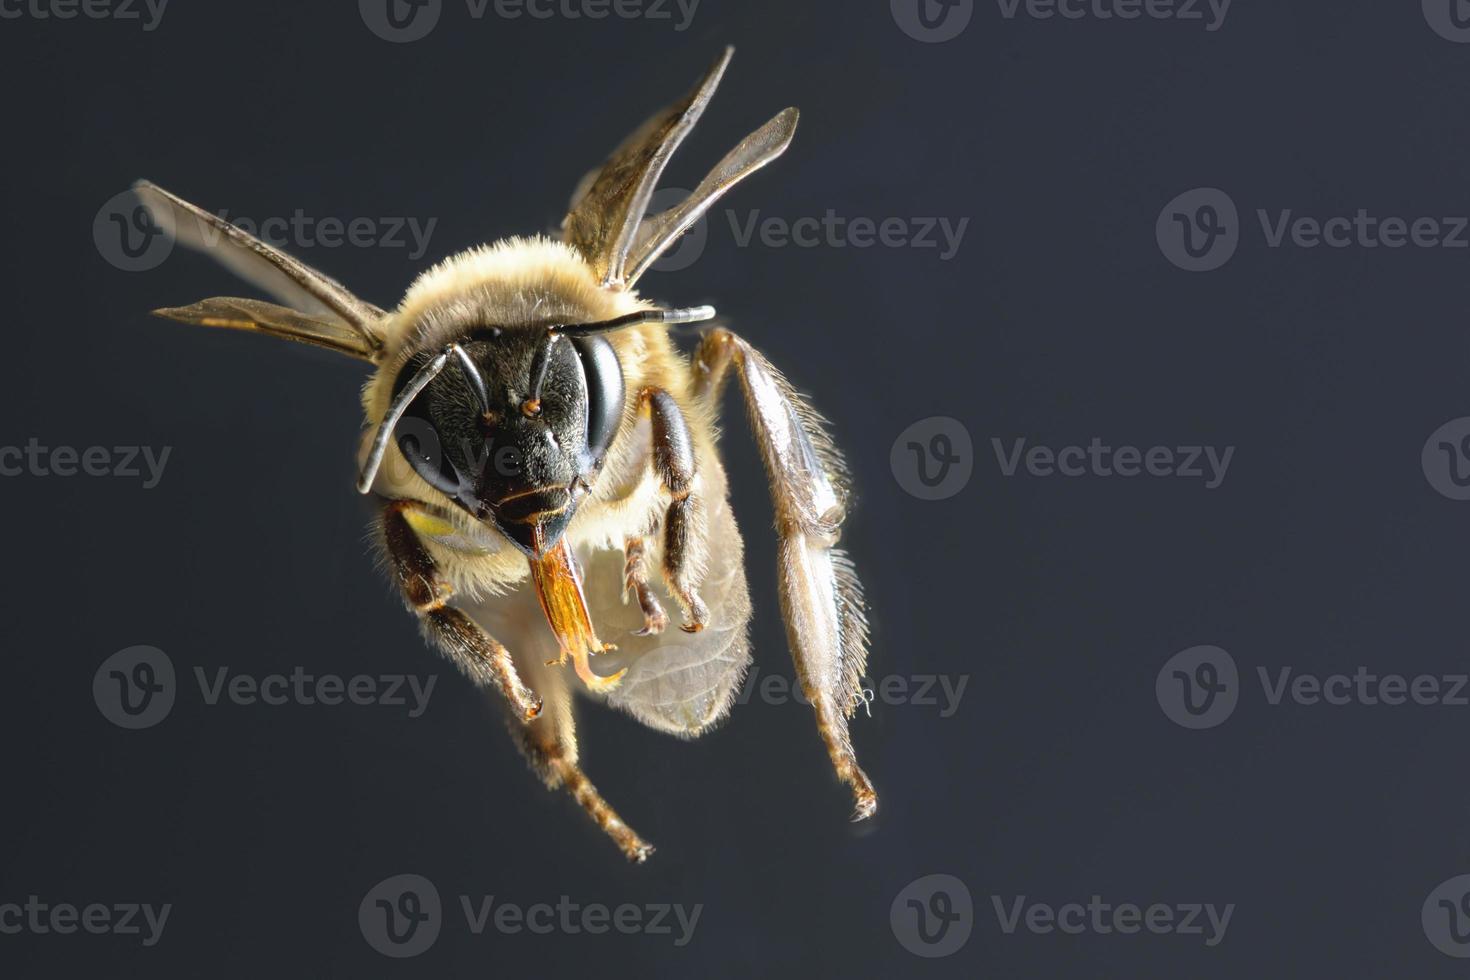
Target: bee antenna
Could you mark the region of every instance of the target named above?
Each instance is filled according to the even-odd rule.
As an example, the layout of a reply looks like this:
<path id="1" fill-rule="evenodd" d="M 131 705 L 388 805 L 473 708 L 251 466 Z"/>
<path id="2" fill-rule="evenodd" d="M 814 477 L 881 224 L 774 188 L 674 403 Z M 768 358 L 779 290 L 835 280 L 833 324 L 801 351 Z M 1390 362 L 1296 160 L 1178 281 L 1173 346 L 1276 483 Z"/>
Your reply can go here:
<path id="1" fill-rule="evenodd" d="M 561 334 L 557 328 L 553 328 L 548 334 L 543 346 L 538 350 L 531 372 L 531 382 L 529 398 L 532 402 L 539 403 L 541 392 L 549 367 L 552 352 L 556 344 L 561 339 Z"/>
<path id="2" fill-rule="evenodd" d="M 553 326 L 553 333 L 571 336 L 586 336 L 609 332 L 646 323 L 682 324 L 711 320 L 717 313 L 710 305 L 667 310 L 643 310 L 599 322 Z"/>
<path id="3" fill-rule="evenodd" d="M 445 348 L 456 356 L 463 372 L 477 396 L 482 412 L 490 408 L 488 389 L 484 380 L 473 360 L 463 348 L 458 343 L 451 343 Z"/>
<path id="4" fill-rule="evenodd" d="M 678 324 L 704 321 L 715 317 L 714 307 L 704 306 L 667 310 L 643 310 L 602 321 L 577 324 L 554 324 L 549 327 L 546 341 L 537 353 L 531 372 L 530 401 L 539 404 L 541 392 L 549 367 L 552 352 L 560 337 L 583 337 L 610 332 L 645 323 L 661 323 Z"/>
<path id="5" fill-rule="evenodd" d="M 374 483 L 392 433 L 411 402 L 445 369 L 451 356 L 456 357 L 471 383 L 475 387 L 483 405 L 489 406 L 484 381 L 469 356 L 458 344 L 450 343 L 418 371 L 392 402 L 375 435 L 370 452 L 357 481 L 356 487 L 359 493 L 367 494 Z"/>

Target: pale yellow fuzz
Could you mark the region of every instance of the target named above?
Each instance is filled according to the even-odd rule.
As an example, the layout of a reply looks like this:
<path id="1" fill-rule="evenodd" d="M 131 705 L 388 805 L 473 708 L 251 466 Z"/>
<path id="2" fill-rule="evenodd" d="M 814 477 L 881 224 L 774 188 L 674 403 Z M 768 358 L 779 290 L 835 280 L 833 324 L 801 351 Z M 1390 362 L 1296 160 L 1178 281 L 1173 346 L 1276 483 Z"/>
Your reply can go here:
<path id="1" fill-rule="evenodd" d="M 437 330 L 491 317 L 494 324 L 513 326 L 558 320 L 601 320 L 647 307 L 633 291 L 611 290 L 600 287 L 591 268 L 570 245 L 541 236 L 522 237 L 516 236 L 471 249 L 446 259 L 418 276 L 385 326 L 385 343 L 392 357 L 406 341 L 420 350 Z"/>
<path id="2" fill-rule="evenodd" d="M 558 241 L 537 236 L 509 238 L 454 255 L 422 274 L 377 329 L 385 342 L 385 355 L 362 393 L 366 420 L 358 463 L 389 405 L 393 386 L 405 362 L 418 351 L 434 350 L 474 329 L 493 326 L 508 328 L 605 320 L 651 306 L 631 290 L 603 288 L 579 252 Z M 699 452 L 714 454 L 712 427 L 698 403 L 688 397 L 688 366 L 667 338 L 667 327 L 652 323 L 607 335 L 622 365 L 625 383 L 624 420 L 591 495 L 568 529 L 568 539 L 580 547 L 621 548 L 626 538 L 650 528 L 666 503 L 649 463 L 648 424 L 636 420 L 636 394 L 648 383 L 663 388 L 685 403 Z M 410 522 L 457 592 L 490 596 L 527 577 L 525 559 L 422 480 L 390 442 L 374 489 L 386 498 L 416 500 L 432 510 L 417 512 Z"/>

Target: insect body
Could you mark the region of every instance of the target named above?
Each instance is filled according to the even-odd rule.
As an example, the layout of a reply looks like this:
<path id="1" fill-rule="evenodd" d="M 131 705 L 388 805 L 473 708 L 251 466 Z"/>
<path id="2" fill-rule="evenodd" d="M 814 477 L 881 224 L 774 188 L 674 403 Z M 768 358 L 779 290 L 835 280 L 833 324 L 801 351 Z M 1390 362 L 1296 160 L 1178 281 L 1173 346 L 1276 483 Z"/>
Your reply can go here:
<path id="1" fill-rule="evenodd" d="M 392 577 L 430 640 L 470 678 L 503 694 L 518 745 L 549 787 L 564 786 L 631 859 L 642 861 L 653 849 L 606 804 L 579 767 L 570 696 L 578 685 L 656 729 L 687 738 L 699 735 L 727 714 L 750 659 L 742 542 L 731 510 L 714 428 L 722 384 L 737 377 L 771 485 L 779 543 L 779 593 L 797 673 L 838 776 L 854 791 L 856 820 L 873 814 L 877 796 L 854 756 L 847 729 L 866 659 L 867 632 L 858 580 L 837 543 L 847 496 L 843 464 L 818 418 L 760 353 L 724 328 L 708 331 L 691 359 L 679 353 L 668 335 L 669 324 L 709 320 L 712 309 L 660 310 L 632 289 L 642 273 L 730 187 L 783 152 L 794 134 L 798 113 L 788 108 L 740 143 L 682 203 L 658 215 L 644 213 L 665 163 L 707 105 L 732 54 L 728 49 L 686 98 L 650 119 L 581 183 L 563 226 L 563 239 L 512 238 L 452 257 L 419 277 L 394 312 L 383 311 L 284 254 L 146 181 L 134 188 L 155 218 L 185 243 L 205 249 L 285 304 L 218 297 L 158 314 L 189 323 L 251 330 L 322 346 L 366 360 L 376 369 L 362 396 L 367 420 L 358 489 L 382 499 L 378 536 Z"/>

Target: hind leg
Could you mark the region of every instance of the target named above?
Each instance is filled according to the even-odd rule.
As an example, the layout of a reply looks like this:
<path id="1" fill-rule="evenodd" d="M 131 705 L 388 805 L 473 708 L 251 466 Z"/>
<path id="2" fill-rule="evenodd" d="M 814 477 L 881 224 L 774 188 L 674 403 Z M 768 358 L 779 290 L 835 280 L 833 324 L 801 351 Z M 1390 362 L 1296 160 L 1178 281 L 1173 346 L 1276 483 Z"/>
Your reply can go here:
<path id="1" fill-rule="evenodd" d="M 761 354 L 731 332 L 718 328 L 707 335 L 694 357 L 699 394 L 717 400 L 728 370 L 734 368 L 739 378 L 750 421 L 765 464 L 779 535 L 779 594 L 797 677 L 815 712 L 817 728 L 838 777 L 852 788 L 855 821 L 875 813 L 878 798 L 852 747 L 847 722 L 855 708 L 861 677 L 866 666 L 868 633 L 859 581 L 848 557 L 835 547 L 846 512 L 845 468 L 818 417 Z"/>

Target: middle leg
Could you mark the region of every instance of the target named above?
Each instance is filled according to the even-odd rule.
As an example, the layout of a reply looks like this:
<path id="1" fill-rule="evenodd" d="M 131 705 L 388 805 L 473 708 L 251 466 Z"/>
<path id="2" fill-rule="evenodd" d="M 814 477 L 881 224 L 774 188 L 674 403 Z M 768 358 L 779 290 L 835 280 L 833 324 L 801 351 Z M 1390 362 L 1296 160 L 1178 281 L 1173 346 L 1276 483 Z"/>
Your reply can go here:
<path id="1" fill-rule="evenodd" d="M 687 632 L 700 632 L 707 624 L 709 612 L 698 593 L 707 565 L 707 548 L 704 512 L 695 488 L 696 462 L 692 437 L 686 420 L 673 396 L 663 389 L 648 387 L 639 394 L 639 413 L 647 413 L 651 423 L 653 468 L 671 499 L 663 520 L 663 579 L 683 609 L 685 621 L 681 628 Z"/>
<path id="2" fill-rule="evenodd" d="M 657 635 L 665 629 L 668 623 L 668 618 L 649 583 L 646 565 L 649 535 L 641 535 L 627 538 L 624 547 L 625 562 L 624 573 L 624 597 L 631 593 L 636 599 L 644 618 L 645 626 L 634 635 L 644 636 Z"/>

